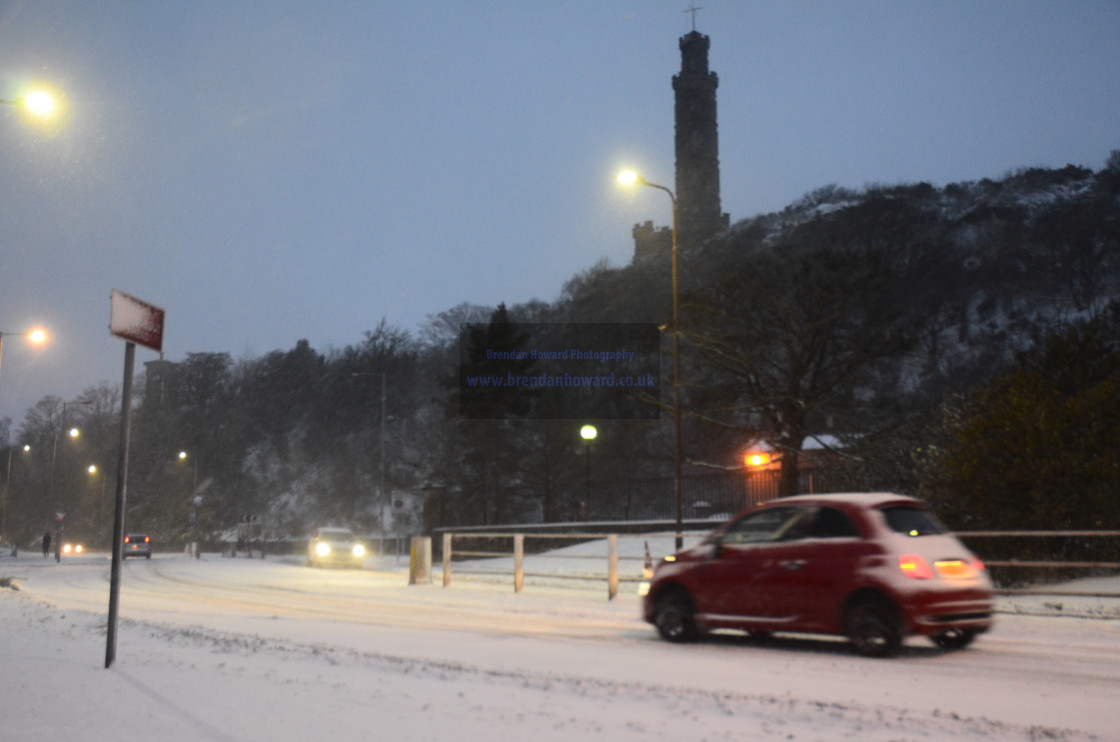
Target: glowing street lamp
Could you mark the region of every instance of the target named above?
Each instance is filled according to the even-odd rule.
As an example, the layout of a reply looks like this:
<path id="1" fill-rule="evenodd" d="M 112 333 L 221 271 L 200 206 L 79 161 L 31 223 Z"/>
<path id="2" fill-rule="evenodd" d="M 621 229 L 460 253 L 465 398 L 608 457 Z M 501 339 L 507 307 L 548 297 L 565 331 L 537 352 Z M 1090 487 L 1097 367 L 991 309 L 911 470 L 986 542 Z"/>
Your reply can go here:
<path id="1" fill-rule="evenodd" d="M 34 88 L 13 99 L 0 99 L 0 104 L 8 105 L 39 119 L 48 119 L 56 117 L 60 110 L 59 97 L 44 88 Z"/>
<path id="2" fill-rule="evenodd" d="M 197 559 L 200 555 L 196 534 L 197 508 L 202 504 L 203 498 L 198 492 L 198 466 L 197 457 L 193 457 L 185 450 L 180 450 L 177 455 L 178 461 L 184 464 L 190 461 L 192 469 L 192 485 L 189 515 L 190 540 L 188 547 L 190 555 Z"/>
<path id="3" fill-rule="evenodd" d="M 769 453 L 753 451 L 749 451 L 744 456 L 744 463 L 748 468 L 756 469 L 770 464 L 772 459 Z"/>
<path id="4" fill-rule="evenodd" d="M 3 346 L 3 340 L 5 336 L 24 336 L 28 338 L 28 341 L 35 345 L 41 345 L 47 341 L 47 333 L 41 328 L 36 328 L 23 332 L 12 332 L 0 331 L 0 368 L 2 368 Z"/>
<path id="5" fill-rule="evenodd" d="M 58 440 L 59 432 L 66 427 L 66 415 L 68 407 L 74 405 L 90 406 L 94 403 L 89 400 L 84 401 L 70 402 L 63 401 L 62 406 L 62 414 L 59 427 L 54 430 L 52 437 L 52 447 L 50 465 L 47 504 L 47 510 L 48 520 L 55 507 L 56 484 L 55 473 L 58 454 Z M 60 561 L 61 553 L 62 520 L 65 516 L 65 512 L 55 514 L 56 529 L 55 550 L 55 562 Z M 72 427 L 65 432 L 72 439 L 80 438 L 81 432 L 77 427 Z"/>
<path id="6" fill-rule="evenodd" d="M 11 502 L 10 487 L 12 464 L 12 458 L 14 447 L 9 446 L 8 452 L 6 472 L 4 488 L 3 513 L 2 521 L 0 521 L 0 543 L 7 534 L 8 515 L 11 508 Z M 18 547 L 14 538 L 12 541 L 11 556 L 18 556 Z M 23 453 L 27 453 L 31 451 L 31 445 L 25 444 L 22 448 Z"/>
<path id="7" fill-rule="evenodd" d="M 673 381 L 674 459 L 674 500 L 676 532 L 675 545 L 678 550 L 683 547 L 682 460 L 680 356 L 679 298 L 678 277 L 677 214 L 677 201 L 674 192 L 665 186 L 647 181 L 636 172 L 628 170 L 618 174 L 617 179 L 619 184 L 629 187 L 639 185 L 661 190 L 670 196 L 672 211 L 671 236 L 672 310 L 673 360 Z"/>
<path id="8" fill-rule="evenodd" d="M 598 432 L 596 426 L 589 424 L 584 424 L 580 430 L 580 435 L 586 444 L 586 494 L 585 496 L 588 512 L 590 512 L 591 502 L 591 450 L 592 442 L 596 439 Z"/>

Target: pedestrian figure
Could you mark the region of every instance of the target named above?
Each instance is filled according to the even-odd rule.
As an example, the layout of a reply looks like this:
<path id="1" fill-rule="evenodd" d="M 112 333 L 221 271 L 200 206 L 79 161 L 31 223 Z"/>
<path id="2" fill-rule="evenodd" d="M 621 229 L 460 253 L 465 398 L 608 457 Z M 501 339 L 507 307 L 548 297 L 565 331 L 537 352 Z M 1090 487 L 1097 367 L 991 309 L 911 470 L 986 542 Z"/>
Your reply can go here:
<path id="1" fill-rule="evenodd" d="M 44 533 L 42 541 L 42 547 L 43 557 L 48 557 L 51 543 L 51 536 L 48 530 L 47 532 Z"/>

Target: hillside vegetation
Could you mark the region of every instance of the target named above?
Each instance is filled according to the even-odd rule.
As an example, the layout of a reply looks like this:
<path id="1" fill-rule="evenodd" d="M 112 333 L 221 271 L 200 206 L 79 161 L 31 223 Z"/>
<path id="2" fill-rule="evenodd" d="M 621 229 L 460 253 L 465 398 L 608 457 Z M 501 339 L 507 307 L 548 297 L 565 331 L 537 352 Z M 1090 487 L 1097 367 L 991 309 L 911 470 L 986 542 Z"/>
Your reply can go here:
<path id="1" fill-rule="evenodd" d="M 781 461 L 780 491 L 797 492 L 799 461 L 806 442 L 826 441 L 835 454 L 830 483 L 837 488 L 882 488 L 929 495 L 957 516 L 983 512 L 984 521 L 1011 517 L 979 505 L 989 499 L 1081 497 L 1101 509 L 1118 489 L 1113 451 L 1118 449 L 1115 400 L 1117 312 L 1107 309 L 1120 295 L 1120 151 L 1101 170 L 1026 168 L 993 181 L 817 189 L 783 211 L 742 220 L 706 244 L 681 254 L 681 334 L 685 451 L 688 477 L 737 467 L 744 447 L 761 442 Z M 419 529 L 417 495 L 438 489 L 442 520 L 453 524 L 632 516 L 664 492 L 672 461 L 669 254 L 656 254 L 617 268 L 601 262 L 569 280 L 557 299 L 516 305 L 462 305 L 440 312 L 416 333 L 379 323 L 351 346 L 318 352 L 305 342 L 256 358 L 235 360 L 224 354 L 194 352 L 178 363 L 147 364 L 134 421 L 129 520 L 167 540 L 220 532 L 246 517 L 257 517 L 281 534 L 297 535 L 328 521 L 407 532 Z M 642 397 L 660 419 L 601 420 L 594 445 L 579 439 L 580 419 L 533 419 L 534 398 L 523 402 L 528 417 L 465 421 L 458 414 L 457 387 L 461 323 L 476 323 L 475 335 L 531 348 L 542 325 L 589 323 L 654 323 L 663 327 L 660 392 Z M 90 541 L 105 540 L 106 477 L 116 459 L 117 389 L 102 385 L 66 403 L 66 424 L 83 427 L 81 440 L 59 440 L 63 400 L 48 396 L 31 409 L 11 442 L 31 445 L 29 453 L 14 449 L 8 510 L 9 529 L 25 541 L 41 534 L 50 509 L 68 509 L 68 528 Z M 1022 510 L 1024 523 L 1043 522 L 1046 506 Z M 610 391 L 586 391 L 603 395 L 600 410 L 614 409 Z"/>

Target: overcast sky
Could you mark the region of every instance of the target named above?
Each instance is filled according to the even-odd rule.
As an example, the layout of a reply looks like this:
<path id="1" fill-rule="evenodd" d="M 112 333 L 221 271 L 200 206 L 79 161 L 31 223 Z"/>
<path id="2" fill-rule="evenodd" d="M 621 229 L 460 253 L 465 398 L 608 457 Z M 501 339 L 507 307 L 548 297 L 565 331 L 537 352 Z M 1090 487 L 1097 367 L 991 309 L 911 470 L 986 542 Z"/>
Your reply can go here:
<path id="1" fill-rule="evenodd" d="M 13 99 L 29 78 L 51 83 L 66 96 L 67 116 L 52 132 L 31 126 L 9 106 L 0 106 L 0 332 L 20 332 L 39 322 L 54 335 L 50 346 L 32 350 L 18 336 L 5 339 L 0 374 L 0 413 L 19 425 L 27 409 L 49 393 L 69 399 L 101 381 L 120 384 L 124 343 L 108 334 L 110 291 L 115 287 L 166 309 L 165 358 L 181 361 L 189 351 L 228 351 L 236 360 L 290 348 L 304 337 L 320 352 L 358 342 L 382 320 L 409 330 L 456 304 L 554 300 L 567 279 L 604 258 L 617 267 L 630 261 L 634 222 L 669 223 L 669 200 L 651 188 L 629 196 L 616 190 L 612 176 L 623 165 L 635 166 L 652 181 L 673 185 L 673 74 L 680 69 L 678 39 L 692 28 L 685 0 L 476 0 L 70 1 L 0 0 L 0 99 Z M 1003 175 L 1016 167 L 1080 165 L 1099 169 L 1120 140 L 1120 4 L 1117 0 L 737 1 L 697 0 L 696 29 L 711 36 L 711 68 L 717 72 L 722 202 L 733 221 L 783 207 L 818 186 L 929 181 L 937 185 Z M 138 364 L 157 356 L 140 348 Z"/>

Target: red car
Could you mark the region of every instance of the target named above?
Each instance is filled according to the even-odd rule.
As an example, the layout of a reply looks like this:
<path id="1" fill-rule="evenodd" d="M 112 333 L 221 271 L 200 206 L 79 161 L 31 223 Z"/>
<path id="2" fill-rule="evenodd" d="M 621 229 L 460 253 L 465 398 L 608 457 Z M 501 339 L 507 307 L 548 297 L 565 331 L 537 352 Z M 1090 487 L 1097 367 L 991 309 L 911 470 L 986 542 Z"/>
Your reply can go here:
<path id="1" fill-rule="evenodd" d="M 643 616 L 667 641 L 690 641 L 706 630 L 728 628 L 766 637 L 774 631 L 848 636 L 859 653 L 869 656 L 895 655 L 907 635 L 928 635 L 940 648 L 961 649 L 992 626 L 993 590 L 983 563 L 947 531 L 922 500 L 894 494 L 829 494 L 781 498 L 743 512 L 695 545 L 661 561 L 649 583 L 643 585 Z"/>

